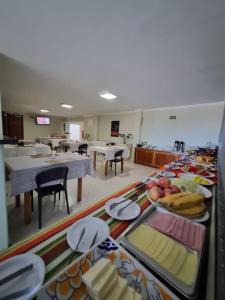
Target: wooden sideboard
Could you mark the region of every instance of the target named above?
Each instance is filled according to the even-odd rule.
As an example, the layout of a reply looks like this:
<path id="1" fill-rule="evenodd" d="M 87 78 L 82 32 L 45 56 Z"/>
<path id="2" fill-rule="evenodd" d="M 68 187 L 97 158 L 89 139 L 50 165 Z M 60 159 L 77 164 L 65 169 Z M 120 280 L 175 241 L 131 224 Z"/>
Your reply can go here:
<path id="1" fill-rule="evenodd" d="M 179 154 L 174 153 L 167 151 L 155 150 L 138 147 L 136 147 L 135 150 L 135 155 L 134 162 L 140 164 L 153 167 L 158 168 L 175 160 L 179 159 Z"/>

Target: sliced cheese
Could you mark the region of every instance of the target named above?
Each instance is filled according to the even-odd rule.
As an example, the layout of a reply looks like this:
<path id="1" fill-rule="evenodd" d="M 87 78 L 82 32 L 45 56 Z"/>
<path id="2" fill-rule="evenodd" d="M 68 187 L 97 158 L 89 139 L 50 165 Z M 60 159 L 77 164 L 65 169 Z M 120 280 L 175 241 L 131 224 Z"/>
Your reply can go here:
<path id="1" fill-rule="evenodd" d="M 156 260 L 156 262 L 166 248 L 168 243 L 169 238 L 167 236 L 163 235 L 162 235 L 158 248 L 153 254 L 152 252 L 152 258 Z"/>
<path id="2" fill-rule="evenodd" d="M 171 255 L 167 255 L 167 257 L 161 262 L 161 266 L 167 270 L 169 273 L 170 271 L 170 269 L 175 262 L 177 258 L 179 251 L 179 249 L 178 244 L 175 243 L 173 250 L 170 254 Z"/>
<path id="3" fill-rule="evenodd" d="M 103 273 L 102 274 L 100 278 L 97 283 L 93 286 L 92 286 L 94 293 L 98 295 L 103 294 L 107 287 L 114 278 L 116 275 L 117 277 L 117 271 L 115 265 L 111 264 L 109 268 L 108 270 L 107 268 L 107 272 Z"/>
<path id="4" fill-rule="evenodd" d="M 97 291 L 92 287 L 93 288 L 87 287 L 87 290 L 89 294 L 93 300 L 101 300 L 108 299 L 108 296 L 112 290 L 114 290 L 117 285 L 119 277 L 117 273 L 115 273 L 113 277 L 111 279 L 109 283 L 103 291 L 102 289 L 100 293 L 95 292 Z M 104 273 L 102 276 L 104 277 Z"/>
<path id="5" fill-rule="evenodd" d="M 83 275 L 82 274 L 82 279 L 84 283 L 88 286 L 92 286 L 99 280 L 102 275 L 103 272 L 104 274 L 109 267 L 110 267 L 111 263 L 112 262 L 108 259 L 102 258 L 91 268 Z"/>
<path id="6" fill-rule="evenodd" d="M 132 289 L 134 288 L 128 287 L 126 291 L 123 295 L 123 299 L 126 300 L 141 300 L 142 298 L 142 296 L 138 293 L 134 291 L 136 290 Z"/>
<path id="7" fill-rule="evenodd" d="M 137 228 L 132 232 L 132 233 L 128 235 L 128 241 L 139 248 L 139 249 L 143 249 L 147 248 L 148 245 L 151 244 L 151 243 L 155 236 L 154 232 L 153 232 L 149 226 L 142 224 Z"/>
<path id="8" fill-rule="evenodd" d="M 187 249 L 184 247 L 180 245 L 179 246 L 179 252 L 175 262 L 174 263 L 171 267 L 169 271 L 170 271 L 170 273 L 174 274 L 174 275 L 178 273 L 182 267 L 187 257 Z"/>
<path id="9" fill-rule="evenodd" d="M 123 296 L 123 295 L 128 287 L 128 283 L 127 280 L 120 277 L 119 276 L 116 287 L 113 289 L 111 289 L 111 290 L 107 296 L 107 300 L 115 300 L 126 299 Z"/>
<path id="10" fill-rule="evenodd" d="M 170 257 L 170 252 L 171 254 L 175 246 L 175 242 L 171 239 L 169 238 L 168 237 L 167 242 L 163 250 L 160 254 L 156 259 L 156 260 L 159 264 L 163 262 L 169 255 Z"/>
<path id="11" fill-rule="evenodd" d="M 161 241 L 163 237 L 163 235 L 158 233 L 152 233 L 154 234 L 154 238 L 152 242 L 144 249 L 141 250 L 149 256 L 153 258 L 157 251 L 159 247 Z"/>
<path id="12" fill-rule="evenodd" d="M 187 285 L 191 285 L 194 281 L 196 275 L 197 269 L 197 259 L 198 261 L 197 255 L 192 253 L 188 253 L 187 257 L 183 265 L 178 274 L 176 274 L 176 278 L 183 282 L 183 283 Z"/>

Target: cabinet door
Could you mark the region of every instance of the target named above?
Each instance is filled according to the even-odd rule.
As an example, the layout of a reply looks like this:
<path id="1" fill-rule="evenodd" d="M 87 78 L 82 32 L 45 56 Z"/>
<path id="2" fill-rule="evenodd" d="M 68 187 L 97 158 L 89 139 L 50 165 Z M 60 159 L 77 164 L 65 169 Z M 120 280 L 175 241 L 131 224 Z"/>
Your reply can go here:
<path id="1" fill-rule="evenodd" d="M 142 165 L 152 166 L 153 163 L 154 151 L 153 151 L 146 149 L 136 148 L 135 153 L 135 163 L 144 164 Z"/>
<path id="2" fill-rule="evenodd" d="M 160 167 L 173 161 L 177 159 L 177 155 L 172 153 L 162 152 L 156 152 L 154 163 L 155 167 Z"/>

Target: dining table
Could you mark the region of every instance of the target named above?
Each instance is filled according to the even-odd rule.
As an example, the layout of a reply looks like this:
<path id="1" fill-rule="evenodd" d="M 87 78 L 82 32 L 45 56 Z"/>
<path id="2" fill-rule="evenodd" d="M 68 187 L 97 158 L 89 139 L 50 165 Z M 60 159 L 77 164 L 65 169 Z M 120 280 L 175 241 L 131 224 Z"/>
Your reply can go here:
<path id="1" fill-rule="evenodd" d="M 61 145 L 65 150 L 66 153 L 69 149 L 69 151 L 74 152 L 79 150 L 79 146 L 85 144 L 86 144 L 89 146 L 87 147 L 94 146 L 94 143 L 89 141 L 81 141 L 77 142 L 73 141 L 63 141 L 60 143 Z"/>
<path id="2" fill-rule="evenodd" d="M 47 145 L 46 145 L 38 143 L 34 144 L 27 144 L 20 146 L 22 145 L 12 145 L 8 144 L 4 145 L 4 156 L 8 158 L 9 157 L 24 156 L 36 154 L 40 153 L 44 154 L 48 154 L 51 153 L 51 148 Z"/>
<path id="3" fill-rule="evenodd" d="M 105 176 L 109 175 L 108 174 L 108 163 L 109 161 L 114 159 L 115 157 L 115 153 L 118 151 L 123 150 L 122 156 L 121 169 L 123 172 L 124 160 L 125 158 L 126 160 L 129 156 L 129 151 L 128 147 L 124 145 L 108 146 L 101 146 L 95 145 L 97 146 L 90 146 L 88 149 L 88 153 L 90 153 L 92 155 L 93 159 L 94 168 L 96 171 L 96 163 L 97 153 L 99 153 L 103 154 L 103 157 L 105 161 Z"/>
<path id="4" fill-rule="evenodd" d="M 24 224 L 30 224 L 32 219 L 31 202 L 30 192 L 37 188 L 35 180 L 36 176 L 39 172 L 62 166 L 63 167 L 68 167 L 68 174 L 67 179 L 78 179 L 77 184 L 77 200 L 78 202 L 82 200 L 82 180 L 86 175 L 95 176 L 95 172 L 91 158 L 74 153 L 67 152 L 69 153 L 58 153 L 53 156 L 50 154 L 36 154 L 28 156 L 12 157 L 6 158 L 5 161 L 6 168 L 9 174 L 11 192 L 11 196 L 15 196 L 16 202 L 16 206 L 19 207 L 20 205 L 20 194 L 24 193 Z"/>

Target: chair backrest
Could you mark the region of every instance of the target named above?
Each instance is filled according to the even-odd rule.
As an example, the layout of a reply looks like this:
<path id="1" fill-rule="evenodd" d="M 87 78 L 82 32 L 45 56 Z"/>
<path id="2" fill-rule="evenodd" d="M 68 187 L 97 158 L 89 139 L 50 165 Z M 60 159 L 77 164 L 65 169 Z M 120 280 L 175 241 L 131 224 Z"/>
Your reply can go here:
<path id="1" fill-rule="evenodd" d="M 66 186 L 66 183 L 68 171 L 68 167 L 57 167 L 44 171 L 43 171 L 37 174 L 35 179 L 38 189 L 42 185 L 46 183 L 49 183 L 56 180 L 63 180 L 63 185 Z"/>
<path id="2" fill-rule="evenodd" d="M 117 144 L 114 142 L 108 142 L 107 141 L 106 146 L 111 146 L 109 145 L 114 146 Z"/>
<path id="3" fill-rule="evenodd" d="M 115 158 L 121 156 L 121 158 L 124 150 L 120 150 L 115 153 Z"/>
<path id="4" fill-rule="evenodd" d="M 85 150 L 86 151 L 88 147 L 88 144 L 83 144 L 79 145 L 78 149 L 81 150 Z"/>

